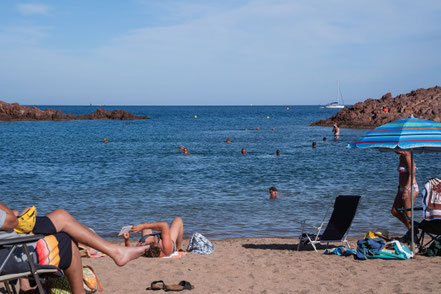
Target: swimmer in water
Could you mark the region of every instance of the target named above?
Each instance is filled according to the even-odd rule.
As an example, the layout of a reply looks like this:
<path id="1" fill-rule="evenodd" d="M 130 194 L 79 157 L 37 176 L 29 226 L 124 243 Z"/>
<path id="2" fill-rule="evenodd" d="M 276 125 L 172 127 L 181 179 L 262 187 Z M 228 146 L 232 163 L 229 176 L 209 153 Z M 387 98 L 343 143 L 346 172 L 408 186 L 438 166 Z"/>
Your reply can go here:
<path id="1" fill-rule="evenodd" d="M 189 153 L 187 148 L 184 148 L 183 153 L 185 155 L 189 155 L 192 153 Z"/>
<path id="2" fill-rule="evenodd" d="M 316 148 L 316 142 L 314 142 L 316 141 L 312 142 L 312 148 Z"/>
<path id="3" fill-rule="evenodd" d="M 230 142 L 231 144 L 231 142 L 230 138 L 227 138 L 225 142 L 229 144 Z"/>
<path id="4" fill-rule="evenodd" d="M 332 131 L 334 134 L 334 138 L 337 139 L 339 138 L 340 133 L 340 129 L 336 123 L 335 123 L 333 127 Z"/>
<path id="5" fill-rule="evenodd" d="M 276 199 L 278 195 L 277 196 L 277 191 L 276 187 L 273 186 L 269 188 L 270 198 L 271 199 Z"/>
<path id="6" fill-rule="evenodd" d="M 180 145 L 178 149 L 180 151 L 184 151 L 185 147 L 181 145 Z"/>
<path id="7" fill-rule="evenodd" d="M 106 136 L 103 140 L 104 143 L 108 143 L 108 138 Z"/>
<path id="8" fill-rule="evenodd" d="M 247 154 L 246 150 L 247 149 L 243 148 L 242 147 L 241 154 Z"/>
<path id="9" fill-rule="evenodd" d="M 280 156 L 280 150 L 277 149 L 275 153 L 276 156 Z"/>

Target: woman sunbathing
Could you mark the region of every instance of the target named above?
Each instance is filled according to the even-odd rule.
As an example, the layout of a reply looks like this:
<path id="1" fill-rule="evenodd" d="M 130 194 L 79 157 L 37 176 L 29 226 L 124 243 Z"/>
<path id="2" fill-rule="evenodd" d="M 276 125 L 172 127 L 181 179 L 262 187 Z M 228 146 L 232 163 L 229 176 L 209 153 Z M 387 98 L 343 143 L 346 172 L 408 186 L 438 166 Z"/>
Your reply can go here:
<path id="1" fill-rule="evenodd" d="M 184 229 L 182 218 L 176 217 L 170 226 L 165 222 L 146 223 L 133 226 L 130 231 L 133 233 L 142 232 L 142 237 L 135 246 L 138 246 L 151 245 L 145 252 L 145 257 L 164 257 L 169 256 L 181 248 Z M 131 246 L 129 239 L 130 237 L 129 233 L 125 233 L 123 236 L 125 241 L 125 246 L 127 247 Z M 153 234 L 152 230 L 160 232 L 154 233 Z"/>

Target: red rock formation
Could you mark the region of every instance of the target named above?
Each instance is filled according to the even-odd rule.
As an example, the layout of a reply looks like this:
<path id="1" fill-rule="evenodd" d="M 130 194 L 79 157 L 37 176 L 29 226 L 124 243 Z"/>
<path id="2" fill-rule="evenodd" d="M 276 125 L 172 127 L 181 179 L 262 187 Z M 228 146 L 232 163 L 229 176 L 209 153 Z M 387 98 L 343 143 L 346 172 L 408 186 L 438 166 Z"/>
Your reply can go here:
<path id="1" fill-rule="evenodd" d="M 340 127 L 353 128 L 374 128 L 389 122 L 409 117 L 412 113 L 417 118 L 427 119 L 439 122 L 441 122 L 441 87 L 435 86 L 436 87 L 425 89 L 418 89 L 406 94 L 401 94 L 393 98 L 391 93 L 384 94 L 381 99 L 369 99 L 344 108 L 335 115 L 327 119 L 314 122 L 311 126 L 331 126 L 336 122 Z"/>
<path id="2" fill-rule="evenodd" d="M 122 110 L 109 111 L 98 108 L 96 112 L 91 114 L 78 116 L 71 114 L 64 114 L 59 110 L 50 109 L 42 110 L 36 107 L 22 106 L 17 103 L 7 103 L 0 100 L 0 122 L 22 121 L 43 120 L 54 120 L 58 121 L 65 120 L 126 120 L 149 119 L 148 117 L 135 115 Z"/>

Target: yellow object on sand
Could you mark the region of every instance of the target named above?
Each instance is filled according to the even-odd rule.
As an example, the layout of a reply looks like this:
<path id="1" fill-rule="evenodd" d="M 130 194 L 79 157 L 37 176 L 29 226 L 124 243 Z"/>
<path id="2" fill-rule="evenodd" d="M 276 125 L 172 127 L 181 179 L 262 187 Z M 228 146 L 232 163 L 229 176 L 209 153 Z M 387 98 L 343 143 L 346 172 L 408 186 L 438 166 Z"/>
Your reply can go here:
<path id="1" fill-rule="evenodd" d="M 32 231 L 35 225 L 36 219 L 36 207 L 32 206 L 26 213 L 21 216 L 18 217 L 18 221 L 19 223 L 17 226 L 14 230 L 18 233 L 28 233 Z"/>

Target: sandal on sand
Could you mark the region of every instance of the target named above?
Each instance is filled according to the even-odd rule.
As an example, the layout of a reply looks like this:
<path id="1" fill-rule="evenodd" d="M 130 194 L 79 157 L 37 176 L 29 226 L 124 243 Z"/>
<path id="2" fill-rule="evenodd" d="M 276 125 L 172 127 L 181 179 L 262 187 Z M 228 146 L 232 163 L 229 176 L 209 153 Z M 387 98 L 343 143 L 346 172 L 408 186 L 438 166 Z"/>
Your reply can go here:
<path id="1" fill-rule="evenodd" d="M 180 284 L 177 285 L 165 285 L 164 291 L 177 291 L 190 290 L 194 289 L 194 286 L 189 282 L 184 280 L 178 283 Z"/>
<path id="2" fill-rule="evenodd" d="M 165 283 L 161 280 L 157 281 L 152 282 L 150 287 L 145 290 L 165 290 L 166 288 L 166 287 Z"/>

